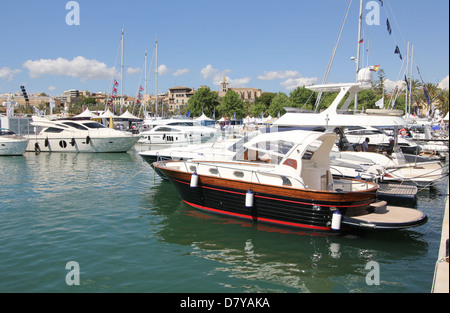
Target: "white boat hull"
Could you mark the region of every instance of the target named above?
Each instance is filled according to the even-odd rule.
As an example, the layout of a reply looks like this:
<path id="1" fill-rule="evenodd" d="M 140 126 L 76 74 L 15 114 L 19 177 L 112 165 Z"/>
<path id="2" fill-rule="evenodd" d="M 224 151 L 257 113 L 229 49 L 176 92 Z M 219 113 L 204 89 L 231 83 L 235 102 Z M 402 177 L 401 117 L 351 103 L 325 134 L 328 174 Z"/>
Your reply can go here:
<path id="1" fill-rule="evenodd" d="M 65 137 L 47 138 L 40 136 L 31 136 L 27 146 L 26 151 L 43 152 L 58 152 L 81 153 L 103 153 L 126 152 L 130 150 L 136 142 L 136 138 L 128 136 L 126 137 L 98 137 L 100 138 L 92 137 L 77 137 L 69 138 Z"/>
<path id="2" fill-rule="evenodd" d="M 3 156 L 8 156 L 6 155 L 14 156 L 23 155 L 25 152 L 27 145 L 27 141 L 26 139 L 20 140 L 12 140 L 4 139 L 0 141 L 0 155 Z"/>

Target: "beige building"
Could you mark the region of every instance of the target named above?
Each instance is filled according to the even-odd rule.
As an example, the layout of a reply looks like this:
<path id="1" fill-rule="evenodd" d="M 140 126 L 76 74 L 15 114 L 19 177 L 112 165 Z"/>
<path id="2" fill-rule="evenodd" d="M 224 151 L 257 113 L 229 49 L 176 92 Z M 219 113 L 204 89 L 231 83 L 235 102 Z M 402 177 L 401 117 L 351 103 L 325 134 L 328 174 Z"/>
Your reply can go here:
<path id="1" fill-rule="evenodd" d="M 244 101 L 255 102 L 256 98 L 261 96 L 262 92 L 261 89 L 253 88 L 242 87 L 240 88 L 229 88 L 229 84 L 225 75 L 221 83 L 221 88 L 219 92 L 219 97 L 224 97 L 227 91 L 231 90 L 237 93 L 240 97 L 240 99 Z"/>
<path id="2" fill-rule="evenodd" d="M 193 88 L 186 87 L 182 87 L 178 86 L 179 87 L 175 87 L 169 88 L 168 99 L 169 111 L 176 112 L 178 112 L 178 109 L 183 106 L 187 105 L 189 99 L 194 93 L 195 92 Z"/>

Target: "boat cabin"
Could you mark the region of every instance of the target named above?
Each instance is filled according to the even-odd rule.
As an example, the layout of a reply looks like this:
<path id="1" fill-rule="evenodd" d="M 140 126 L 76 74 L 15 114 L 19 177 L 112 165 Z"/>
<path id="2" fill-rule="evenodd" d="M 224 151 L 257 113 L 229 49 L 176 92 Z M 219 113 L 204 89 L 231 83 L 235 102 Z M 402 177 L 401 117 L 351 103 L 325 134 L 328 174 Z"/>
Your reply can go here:
<path id="1" fill-rule="evenodd" d="M 234 161 L 254 163 L 261 163 L 273 165 L 273 171 L 277 173 L 302 179 L 306 188 L 320 190 L 332 190 L 333 186 L 333 179 L 330 170 L 330 152 L 334 145 L 337 135 L 333 133 L 323 133 L 304 131 L 291 131 L 289 132 L 284 132 L 263 134 L 249 141 L 238 151 L 233 159 Z"/>

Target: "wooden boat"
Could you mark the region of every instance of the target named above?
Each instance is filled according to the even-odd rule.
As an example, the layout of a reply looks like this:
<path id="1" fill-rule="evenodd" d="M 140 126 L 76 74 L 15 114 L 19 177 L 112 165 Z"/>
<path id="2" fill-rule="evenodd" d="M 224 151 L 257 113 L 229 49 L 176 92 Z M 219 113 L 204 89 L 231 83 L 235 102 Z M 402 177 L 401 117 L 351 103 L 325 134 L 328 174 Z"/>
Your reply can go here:
<path id="1" fill-rule="evenodd" d="M 333 177 L 330 170 L 330 152 L 336 140 L 336 134 L 305 131 L 292 131 L 288 132 L 269 133 L 258 136 L 247 142 L 231 161 L 208 160 L 162 161 L 153 163 L 154 169 L 173 183 L 184 202 L 197 209 L 253 221 L 259 223 L 269 223 L 282 226 L 329 232 L 342 232 L 354 230 L 381 229 L 388 230 L 408 228 L 421 225 L 427 221 L 427 216 L 421 212 L 414 209 L 386 206 L 386 202 L 377 201 L 378 184 L 362 180 Z"/>

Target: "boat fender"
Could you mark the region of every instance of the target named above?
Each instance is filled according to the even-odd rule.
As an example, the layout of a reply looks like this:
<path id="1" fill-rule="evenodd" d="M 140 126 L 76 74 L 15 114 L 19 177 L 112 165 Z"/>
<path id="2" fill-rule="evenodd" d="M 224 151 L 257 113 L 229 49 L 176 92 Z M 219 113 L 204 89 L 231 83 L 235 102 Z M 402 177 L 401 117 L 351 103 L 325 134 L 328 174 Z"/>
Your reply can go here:
<path id="1" fill-rule="evenodd" d="M 332 218 L 331 229 L 337 231 L 339 231 L 341 226 L 341 222 L 342 216 L 339 210 L 337 210 L 333 213 Z"/>
<path id="2" fill-rule="evenodd" d="M 245 202 L 245 206 L 248 208 L 249 208 L 253 207 L 254 195 L 251 189 L 249 189 L 246 194 Z"/>
<path id="3" fill-rule="evenodd" d="M 34 148 L 36 153 L 40 153 L 41 151 L 38 141 L 37 143 L 36 141 L 35 146 Z"/>
<path id="4" fill-rule="evenodd" d="M 44 141 L 44 146 L 47 147 L 49 146 L 49 141 L 47 137 Z"/>
<path id="5" fill-rule="evenodd" d="M 198 174 L 195 172 L 194 172 L 191 177 L 190 186 L 192 188 L 196 188 L 198 185 Z"/>
<path id="6" fill-rule="evenodd" d="M 72 138 L 70 142 L 71 146 L 74 146 L 75 144 L 76 143 L 74 138 Z"/>
<path id="7" fill-rule="evenodd" d="M 88 135 L 86 138 L 86 144 L 90 144 L 90 138 Z"/>

